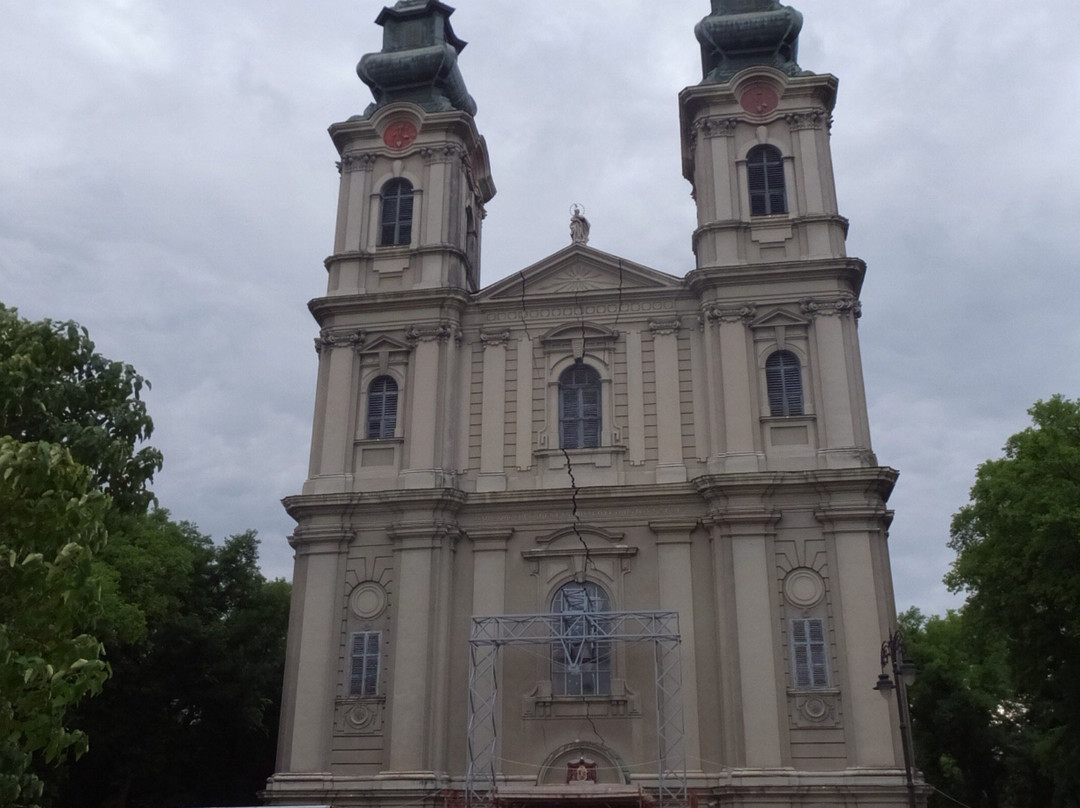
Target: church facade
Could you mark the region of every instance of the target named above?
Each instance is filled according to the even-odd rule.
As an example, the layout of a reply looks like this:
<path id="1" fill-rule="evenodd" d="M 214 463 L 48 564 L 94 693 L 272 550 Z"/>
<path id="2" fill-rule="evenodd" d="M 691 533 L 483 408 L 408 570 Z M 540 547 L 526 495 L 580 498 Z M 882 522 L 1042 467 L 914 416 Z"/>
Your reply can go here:
<path id="1" fill-rule="evenodd" d="M 693 268 L 678 278 L 588 246 L 588 221 L 575 212 L 570 246 L 487 287 L 480 285 L 481 225 L 496 188 L 457 57 L 464 47 L 439 0 L 403 0 L 379 15 L 385 45 L 357 67 L 376 100 L 364 114 L 330 127 L 342 161 L 338 217 L 326 295 L 309 304 L 318 325 L 318 380 L 309 477 L 285 506 L 296 521 L 294 585 L 278 764 L 264 796 L 269 803 L 346 806 L 582 802 L 786 806 L 907 806 L 897 705 L 874 691 L 881 644 L 896 624 L 886 535 L 895 470 L 879 465 L 871 448 L 857 330 L 865 265 L 845 252 L 846 221 L 838 212 L 828 140 L 837 79 L 803 71 L 795 60 L 800 14 L 774 0 L 717 0 L 696 31 L 703 52 L 703 81 L 680 93 L 683 167 L 698 209 Z"/>

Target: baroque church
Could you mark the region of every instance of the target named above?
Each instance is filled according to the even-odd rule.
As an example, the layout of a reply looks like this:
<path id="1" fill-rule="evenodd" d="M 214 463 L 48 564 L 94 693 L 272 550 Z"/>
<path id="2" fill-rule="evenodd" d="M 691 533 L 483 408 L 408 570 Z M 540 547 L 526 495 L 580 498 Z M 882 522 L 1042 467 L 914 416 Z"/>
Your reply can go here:
<path id="1" fill-rule="evenodd" d="M 357 71 L 375 98 L 365 112 L 329 128 L 340 157 L 340 196 L 326 295 L 308 304 L 319 327 L 317 388 L 308 480 L 284 505 L 294 520 L 295 569 L 277 769 L 263 796 L 269 804 L 353 806 L 646 806 L 908 806 L 898 702 L 876 692 L 882 643 L 896 626 L 887 539 L 895 470 L 879 465 L 871 447 L 857 330 L 865 264 L 845 252 L 847 221 L 838 211 L 829 140 L 838 79 L 797 65 L 801 14 L 775 0 L 716 0 L 695 31 L 702 53 L 702 78 L 679 94 L 682 166 L 698 209 L 692 263 L 680 278 L 589 247 L 586 218 L 574 212 L 570 246 L 490 285 L 481 285 L 481 230 L 496 185 L 458 60 L 463 47 L 440 0 L 402 0 L 378 14 L 384 48 L 361 58 Z"/>

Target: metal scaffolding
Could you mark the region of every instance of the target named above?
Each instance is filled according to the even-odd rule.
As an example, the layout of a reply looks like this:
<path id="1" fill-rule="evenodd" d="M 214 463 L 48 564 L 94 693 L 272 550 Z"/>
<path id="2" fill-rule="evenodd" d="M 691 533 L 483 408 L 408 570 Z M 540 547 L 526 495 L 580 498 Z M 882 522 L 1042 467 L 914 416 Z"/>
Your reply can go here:
<path id="1" fill-rule="evenodd" d="M 496 770 L 499 684 L 497 678 L 498 651 L 505 645 L 544 645 L 561 646 L 563 659 L 575 659 L 584 643 L 653 642 L 656 703 L 656 729 L 658 749 L 658 798 L 662 808 L 675 808 L 688 805 L 681 670 L 681 640 L 677 611 L 623 611 L 583 612 L 474 617 L 470 641 L 470 656 L 466 788 L 467 802 L 474 807 L 493 805 L 497 800 Z"/>

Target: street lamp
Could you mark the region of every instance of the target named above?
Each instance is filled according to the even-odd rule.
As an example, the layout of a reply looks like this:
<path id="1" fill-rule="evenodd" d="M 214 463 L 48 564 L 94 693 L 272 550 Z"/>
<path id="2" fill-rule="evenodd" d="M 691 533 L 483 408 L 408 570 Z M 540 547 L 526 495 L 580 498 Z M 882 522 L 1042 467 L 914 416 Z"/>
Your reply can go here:
<path id="1" fill-rule="evenodd" d="M 882 643 L 880 660 L 882 671 L 874 688 L 886 699 L 895 688 L 897 695 L 897 702 L 900 724 L 909 808 L 917 808 L 913 774 L 913 746 L 911 732 L 909 704 L 907 696 L 907 688 L 915 681 L 916 669 L 914 664 L 904 660 L 904 638 L 901 630 L 897 629 Z M 887 667 L 891 667 L 892 675 L 885 671 Z"/>

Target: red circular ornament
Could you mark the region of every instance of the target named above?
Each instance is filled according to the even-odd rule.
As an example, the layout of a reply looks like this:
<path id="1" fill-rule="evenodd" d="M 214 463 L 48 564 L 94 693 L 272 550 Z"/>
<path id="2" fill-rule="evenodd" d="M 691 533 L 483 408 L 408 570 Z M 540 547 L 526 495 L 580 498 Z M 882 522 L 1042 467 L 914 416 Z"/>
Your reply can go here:
<path id="1" fill-rule="evenodd" d="M 770 85 L 760 82 L 755 82 L 747 87 L 741 96 L 740 103 L 744 110 L 751 114 L 758 115 L 765 115 L 772 111 L 778 106 L 779 98 L 776 92 Z"/>
<path id="2" fill-rule="evenodd" d="M 385 144 L 393 149 L 399 150 L 405 148 L 413 142 L 418 135 L 418 131 L 415 125 L 411 121 L 404 120 L 391 123 L 385 131 L 383 139 Z"/>

